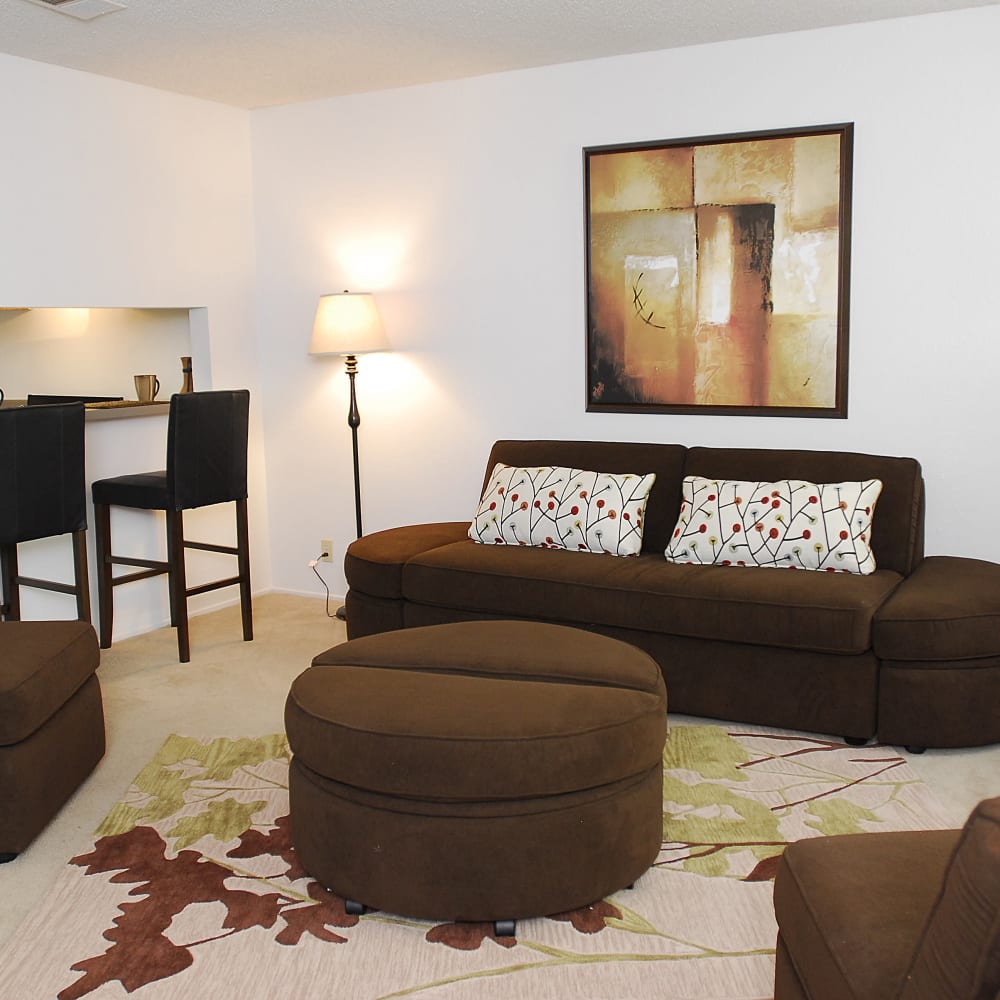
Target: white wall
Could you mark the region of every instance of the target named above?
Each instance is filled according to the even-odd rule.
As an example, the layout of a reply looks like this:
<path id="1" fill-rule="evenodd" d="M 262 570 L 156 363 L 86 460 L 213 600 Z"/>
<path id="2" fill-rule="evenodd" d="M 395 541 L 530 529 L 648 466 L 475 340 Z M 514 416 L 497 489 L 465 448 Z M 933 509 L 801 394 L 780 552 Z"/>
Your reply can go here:
<path id="1" fill-rule="evenodd" d="M 251 387 L 255 426 L 251 455 L 251 531 L 255 590 L 270 585 L 266 506 L 254 327 L 253 244 L 249 113 L 0 54 L 0 301 L 0 305 L 151 307 L 191 307 L 191 334 L 196 388 Z M 89 479 L 164 467 L 166 417 L 101 422 L 87 427 L 87 466 Z M 147 630 L 167 622 L 166 585 L 162 577 L 116 590 L 116 636 Z M 134 515 L 124 511 L 112 519 L 116 551 L 138 555 L 164 553 L 162 515 Z M 21 547 L 24 573 L 69 567 L 65 542 L 41 541 Z M 193 537 L 223 541 L 234 534 L 228 509 L 194 511 L 187 519 Z M 72 602 L 67 598 L 24 591 L 25 617 L 72 617 Z M 193 554 L 189 583 L 234 572 L 216 556 Z M 192 602 L 194 610 L 232 599 L 230 592 L 220 591 Z"/>
<path id="2" fill-rule="evenodd" d="M 996 447 L 1000 339 L 993 296 L 1000 197 L 995 101 L 1000 85 L 994 42 L 1000 35 L 1000 7 L 588 62 L 258 111 L 252 117 L 260 316 L 275 586 L 315 592 L 306 564 L 321 537 L 336 539 L 336 565 L 326 570 L 333 592 L 344 592 L 340 555 L 354 535 L 346 384 L 339 361 L 305 356 L 317 295 L 342 288 L 376 291 L 395 354 L 362 357 L 358 379 L 366 532 L 402 523 L 469 518 L 475 506 L 489 444 L 502 436 L 675 441 L 689 444 L 829 448 L 915 456 L 922 462 L 928 485 L 927 552 L 1000 558 L 1000 536 L 988 531 L 1000 482 Z M 584 221 L 581 148 L 592 145 L 842 122 L 856 122 L 851 304 L 849 420 L 585 413 Z"/>

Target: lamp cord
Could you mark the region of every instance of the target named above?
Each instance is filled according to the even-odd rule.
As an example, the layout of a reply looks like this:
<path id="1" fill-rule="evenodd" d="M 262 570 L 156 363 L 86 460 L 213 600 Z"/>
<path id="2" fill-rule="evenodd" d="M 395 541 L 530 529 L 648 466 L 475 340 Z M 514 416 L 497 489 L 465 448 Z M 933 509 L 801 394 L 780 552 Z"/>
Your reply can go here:
<path id="1" fill-rule="evenodd" d="M 327 584 L 325 580 L 319 572 L 317 568 L 319 560 L 330 553 L 324 552 L 315 559 L 310 561 L 309 565 L 312 570 L 323 586 L 326 594 L 325 608 L 326 616 L 332 618 L 336 618 L 336 614 L 330 614 L 330 592 Z"/>

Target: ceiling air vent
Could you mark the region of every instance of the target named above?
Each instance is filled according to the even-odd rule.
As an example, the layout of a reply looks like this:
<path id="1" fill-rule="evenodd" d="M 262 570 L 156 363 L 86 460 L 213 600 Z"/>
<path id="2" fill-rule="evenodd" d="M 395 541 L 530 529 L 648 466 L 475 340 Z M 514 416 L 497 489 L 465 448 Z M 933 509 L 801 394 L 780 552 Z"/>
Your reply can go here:
<path id="1" fill-rule="evenodd" d="M 90 20 L 104 14 L 123 9 L 125 4 L 114 2 L 114 0 L 28 0 L 28 2 L 54 10 L 81 20 Z"/>

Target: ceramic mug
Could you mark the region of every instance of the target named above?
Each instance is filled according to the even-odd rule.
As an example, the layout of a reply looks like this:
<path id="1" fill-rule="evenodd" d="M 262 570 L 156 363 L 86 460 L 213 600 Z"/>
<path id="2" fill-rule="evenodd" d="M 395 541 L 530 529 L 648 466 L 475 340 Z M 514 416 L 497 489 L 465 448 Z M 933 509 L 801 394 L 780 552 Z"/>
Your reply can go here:
<path id="1" fill-rule="evenodd" d="M 154 375 L 148 374 L 142 375 L 135 375 L 134 380 L 138 402 L 145 403 L 153 402 L 160 388 L 159 379 Z"/>

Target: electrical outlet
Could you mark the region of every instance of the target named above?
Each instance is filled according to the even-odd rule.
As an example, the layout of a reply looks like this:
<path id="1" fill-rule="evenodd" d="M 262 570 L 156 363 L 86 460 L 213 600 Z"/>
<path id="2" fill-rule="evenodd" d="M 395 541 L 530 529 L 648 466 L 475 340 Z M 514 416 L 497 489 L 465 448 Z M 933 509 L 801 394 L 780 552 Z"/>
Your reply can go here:
<path id="1" fill-rule="evenodd" d="M 329 562 L 333 562 L 333 545 L 331 540 L 327 539 L 323 539 L 320 543 L 320 552 L 325 554 L 321 556 L 320 561 Z"/>

